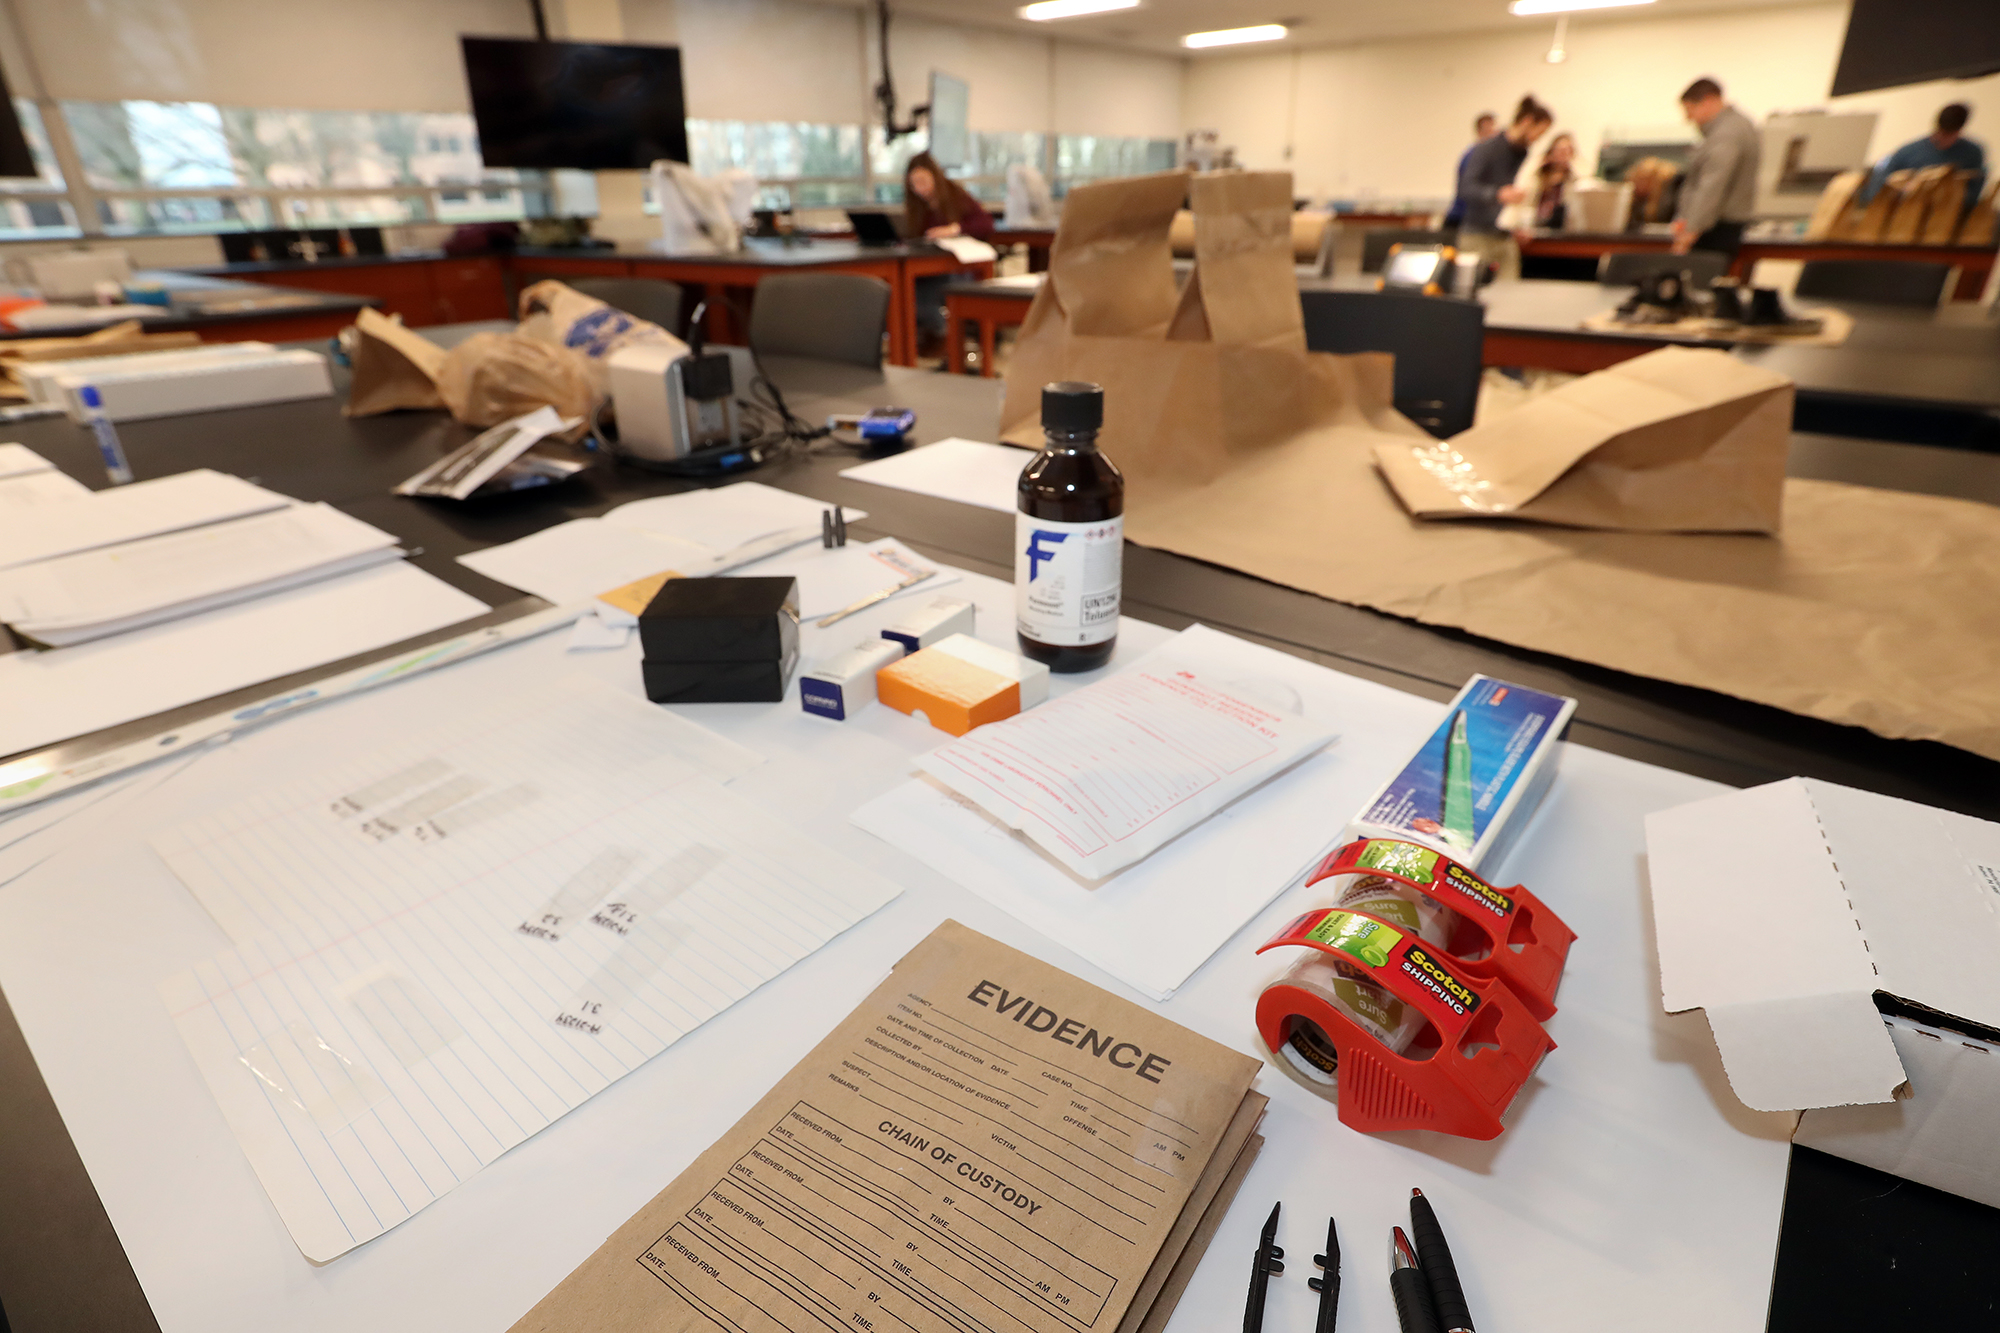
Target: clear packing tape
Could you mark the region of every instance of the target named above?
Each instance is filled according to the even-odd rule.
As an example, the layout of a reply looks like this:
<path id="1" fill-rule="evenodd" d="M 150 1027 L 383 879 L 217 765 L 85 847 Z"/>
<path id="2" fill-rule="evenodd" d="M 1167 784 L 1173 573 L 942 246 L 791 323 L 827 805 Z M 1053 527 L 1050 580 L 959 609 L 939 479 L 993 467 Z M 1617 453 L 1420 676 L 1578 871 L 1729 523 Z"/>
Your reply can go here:
<path id="1" fill-rule="evenodd" d="M 1260 952 L 1288 945 L 1306 949 L 1258 999 L 1258 1028 L 1281 1070 L 1337 1103 L 1342 1121 L 1367 1132 L 1419 1127 L 1481 1140 L 1498 1136 L 1507 1106 L 1553 1045 L 1542 1025 L 1555 1011 L 1554 998 L 1574 932 L 1521 886 L 1500 890 L 1432 848 L 1399 839 L 1356 839 L 1326 855 L 1307 875 L 1307 884 L 1326 884 L 1334 902 L 1290 921 Z"/>

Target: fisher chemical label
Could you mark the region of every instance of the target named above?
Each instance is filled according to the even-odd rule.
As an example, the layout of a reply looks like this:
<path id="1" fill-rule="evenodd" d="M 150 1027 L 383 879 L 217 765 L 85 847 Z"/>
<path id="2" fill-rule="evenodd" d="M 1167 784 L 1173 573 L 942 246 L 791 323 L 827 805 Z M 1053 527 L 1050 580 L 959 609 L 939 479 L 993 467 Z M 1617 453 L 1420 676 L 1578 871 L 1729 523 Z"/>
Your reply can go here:
<path id="1" fill-rule="evenodd" d="M 1017 626 L 1020 634 L 1040 643 L 1068 647 L 1100 644 L 1117 635 L 1122 569 L 1122 517 L 1089 523 L 1060 523 L 1017 514 L 1015 551 Z"/>

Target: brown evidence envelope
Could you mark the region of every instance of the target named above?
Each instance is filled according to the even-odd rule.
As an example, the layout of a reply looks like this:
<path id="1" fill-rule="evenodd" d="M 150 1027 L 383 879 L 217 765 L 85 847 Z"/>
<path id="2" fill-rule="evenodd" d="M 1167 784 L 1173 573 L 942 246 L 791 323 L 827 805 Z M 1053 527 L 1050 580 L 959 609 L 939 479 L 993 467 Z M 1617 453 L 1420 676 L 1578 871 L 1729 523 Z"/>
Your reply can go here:
<path id="1" fill-rule="evenodd" d="M 1264 1101 L 1249 1089 L 1262 1064 L 953 921 L 946 921 L 735 1126 L 515 1325 L 516 1330 L 724 1330 L 728 1333 L 1129 1333 L 1126 1319 L 1186 1285 L 1177 1267 L 1205 1245 L 1245 1154 Z"/>

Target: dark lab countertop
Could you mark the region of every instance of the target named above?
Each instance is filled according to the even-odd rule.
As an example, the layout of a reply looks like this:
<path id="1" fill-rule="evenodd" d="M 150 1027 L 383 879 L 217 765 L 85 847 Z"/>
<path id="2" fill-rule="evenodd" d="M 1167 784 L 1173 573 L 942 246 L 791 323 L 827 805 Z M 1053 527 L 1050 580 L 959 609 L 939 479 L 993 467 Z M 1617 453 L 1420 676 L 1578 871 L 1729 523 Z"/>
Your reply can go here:
<path id="1" fill-rule="evenodd" d="M 196 273 L 167 270 L 147 270 L 134 273 L 134 282 L 158 282 L 166 289 L 173 304 L 154 313 L 128 315 L 141 321 L 146 332 L 192 331 L 298 317 L 352 315 L 377 302 L 368 297 L 276 287 L 219 279 Z M 98 320 L 63 326 L 43 326 L 21 331 L 0 330 L 0 341 L 84 335 L 119 321 Z"/>

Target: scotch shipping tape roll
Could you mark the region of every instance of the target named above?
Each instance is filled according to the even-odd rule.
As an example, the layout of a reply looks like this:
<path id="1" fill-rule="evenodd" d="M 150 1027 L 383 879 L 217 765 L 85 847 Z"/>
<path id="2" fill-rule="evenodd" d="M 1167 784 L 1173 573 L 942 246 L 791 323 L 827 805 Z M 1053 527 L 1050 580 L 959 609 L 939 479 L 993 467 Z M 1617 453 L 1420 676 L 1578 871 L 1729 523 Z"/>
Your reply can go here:
<path id="1" fill-rule="evenodd" d="M 1316 950 L 1299 956 L 1288 971 L 1266 988 L 1291 987 L 1307 992 L 1349 1018 L 1394 1053 L 1408 1051 L 1428 1022 L 1418 1010 L 1369 979 L 1366 973 Z M 1456 913 L 1426 895 L 1375 875 L 1341 876 L 1326 885 L 1335 891 L 1332 905 L 1381 919 L 1439 948 L 1446 948 L 1459 922 Z M 1277 1049 L 1286 1073 L 1321 1095 L 1333 1098 L 1337 1084 L 1338 1050 L 1317 1019 L 1294 1004 L 1285 1021 L 1285 1039 Z"/>

